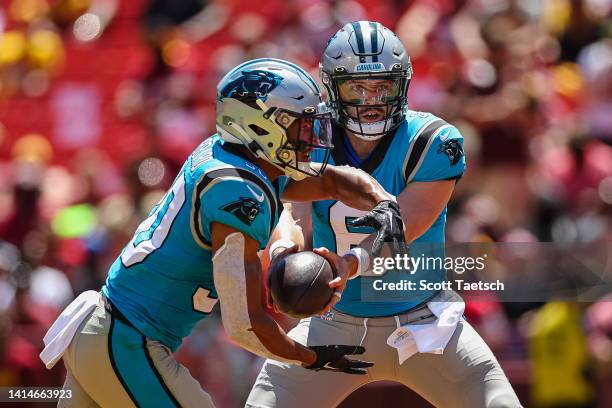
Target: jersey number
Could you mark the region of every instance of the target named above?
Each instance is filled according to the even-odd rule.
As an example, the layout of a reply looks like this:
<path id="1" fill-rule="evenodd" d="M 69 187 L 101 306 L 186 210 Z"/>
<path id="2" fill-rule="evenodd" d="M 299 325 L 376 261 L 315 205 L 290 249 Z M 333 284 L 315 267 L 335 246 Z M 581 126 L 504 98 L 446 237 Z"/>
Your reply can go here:
<path id="1" fill-rule="evenodd" d="M 354 227 L 350 225 L 350 222 L 355 219 L 367 214 L 367 212 L 354 209 L 341 202 L 336 202 L 329 208 L 329 215 L 330 225 L 334 233 L 336 242 L 336 252 L 343 255 L 353 247 L 357 246 L 366 238 L 376 231 L 370 227 Z"/>
<path id="2" fill-rule="evenodd" d="M 170 191 L 167 192 L 152 210 L 148 218 L 141 223 L 135 233 L 134 236 L 121 255 L 121 259 L 124 266 L 128 267 L 141 262 L 150 254 L 160 247 L 168 236 L 173 222 L 185 202 L 185 181 L 182 172 L 174 183 Z"/>
<path id="3" fill-rule="evenodd" d="M 124 266 L 128 267 L 141 262 L 149 255 L 161 246 L 167 237 L 174 220 L 177 216 L 185 201 L 185 180 L 182 172 L 174 183 L 170 191 L 168 191 L 156 205 L 151 212 L 148 218 L 141 223 L 135 233 L 134 236 L 121 255 L 121 259 Z M 218 300 L 209 296 L 211 290 L 201 287 L 199 287 L 192 297 L 193 307 L 194 310 L 205 313 L 210 313 L 212 309 Z"/>

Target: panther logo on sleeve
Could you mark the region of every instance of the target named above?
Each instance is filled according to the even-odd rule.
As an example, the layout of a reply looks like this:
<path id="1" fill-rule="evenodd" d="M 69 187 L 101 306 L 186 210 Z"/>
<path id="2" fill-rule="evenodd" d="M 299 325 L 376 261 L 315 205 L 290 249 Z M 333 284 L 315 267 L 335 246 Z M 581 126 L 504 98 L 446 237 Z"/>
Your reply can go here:
<path id="1" fill-rule="evenodd" d="M 257 216 L 261 210 L 260 204 L 252 198 L 248 197 L 240 197 L 240 199 L 233 202 L 220 207 L 220 209 L 228 212 L 234 215 L 244 223 L 250 226 Z"/>
<path id="2" fill-rule="evenodd" d="M 446 153 L 450 161 L 451 165 L 456 165 L 464 154 L 463 148 L 457 140 L 452 139 L 446 141 L 440 145 L 438 149 L 438 153 Z"/>

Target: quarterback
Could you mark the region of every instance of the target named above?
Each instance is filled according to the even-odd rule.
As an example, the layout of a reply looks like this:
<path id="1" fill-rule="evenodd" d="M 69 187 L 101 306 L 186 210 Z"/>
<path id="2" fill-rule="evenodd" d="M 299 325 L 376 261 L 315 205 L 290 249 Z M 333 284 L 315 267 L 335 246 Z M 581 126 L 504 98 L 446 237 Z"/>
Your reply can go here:
<path id="1" fill-rule="evenodd" d="M 334 343 L 359 344 L 368 348 L 363 357 L 375 363 L 364 376 L 332 376 L 327 373 L 318 374 L 271 359 L 265 362 L 247 401 L 248 407 L 335 407 L 354 390 L 369 382 L 389 379 L 408 386 L 437 407 L 520 407 L 519 401 L 491 350 L 463 317 L 464 304 L 458 294 L 434 284 L 417 291 L 374 291 L 372 285 L 418 282 L 424 276 L 421 271 L 416 273 L 393 271 L 381 276 L 357 276 L 349 281 L 342 298 L 326 316 L 303 319 L 289 334 L 292 339 L 309 346 Z M 417 256 L 428 247 L 429 255 L 443 251 L 447 203 L 466 168 L 462 137 L 456 128 L 432 114 L 407 110 L 407 92 L 412 76 L 412 65 L 403 44 L 393 32 L 376 22 L 360 21 L 345 25 L 330 40 L 322 56 L 320 72 L 334 115 L 332 163 L 336 165 L 348 164 L 369 173 L 389 192 L 397 197 L 405 224 L 405 239 Z M 374 230 L 360 223 L 350 223 L 352 219 L 368 220 L 371 216 L 348 204 L 333 200 L 323 200 L 312 203 L 313 246 L 323 246 L 340 254 L 349 252 Z M 428 282 L 444 282 L 447 273 L 443 270 L 426 271 Z"/>
<path id="2" fill-rule="evenodd" d="M 345 202 L 350 206 L 371 212 L 380 222 L 372 224 L 378 228 L 380 241 L 403 241 L 401 218 L 398 206 L 379 184 L 366 174 L 326 165 L 331 143 L 331 117 L 312 78 L 298 66 L 281 60 L 259 59 L 244 63 L 227 74 L 217 87 L 217 134 L 207 139 L 190 155 L 168 191 L 138 228 L 110 269 L 107 280 L 100 293 L 92 291 L 83 293 L 67 308 L 45 336 L 46 347 L 40 356 L 49 368 L 62 357 L 67 368 L 66 388 L 72 391 L 73 399 L 60 401 L 61 406 L 148 407 L 211 407 L 212 400 L 185 368 L 175 360 L 173 353 L 198 321 L 206 317 L 216 304 L 220 304 L 224 329 L 234 342 L 253 353 L 310 369 L 361 373 L 372 364 L 344 357 L 365 352 L 362 346 L 337 344 L 303 345 L 288 337 L 278 324 L 265 313 L 261 301 L 261 266 L 257 251 L 265 248 L 282 212 L 281 197 L 298 200 L 302 189 L 307 188 L 319 196 Z M 335 267 L 339 276 L 329 284 L 337 290 L 326 310 L 339 299 L 348 275 L 355 273 L 359 260 L 352 254 L 340 257 L 328 251 L 320 251 Z M 319 150 L 323 159 L 313 166 L 309 156 Z"/>

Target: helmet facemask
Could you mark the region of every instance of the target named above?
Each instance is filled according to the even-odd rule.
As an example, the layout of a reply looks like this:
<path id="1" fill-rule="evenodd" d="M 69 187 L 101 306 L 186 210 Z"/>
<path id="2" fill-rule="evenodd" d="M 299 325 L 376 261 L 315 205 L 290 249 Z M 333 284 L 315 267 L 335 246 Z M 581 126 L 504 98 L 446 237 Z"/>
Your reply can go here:
<path id="1" fill-rule="evenodd" d="M 285 134 L 282 145 L 275 151 L 276 157 L 286 174 L 293 179 L 299 180 L 309 176 L 320 176 L 324 171 L 329 159 L 332 143 L 331 112 L 316 113 L 314 109 L 308 107 L 305 112 L 301 114 L 281 109 L 276 110 L 274 117 L 275 121 Z M 312 165 L 311 156 L 314 150 L 323 150 L 323 158 L 319 163 Z"/>
<path id="2" fill-rule="evenodd" d="M 337 73 L 330 76 L 325 73 L 321 76 L 328 91 L 338 124 L 362 139 L 371 141 L 379 139 L 399 126 L 407 108 L 407 99 L 406 95 L 411 75 L 410 71 L 389 72 Z"/>

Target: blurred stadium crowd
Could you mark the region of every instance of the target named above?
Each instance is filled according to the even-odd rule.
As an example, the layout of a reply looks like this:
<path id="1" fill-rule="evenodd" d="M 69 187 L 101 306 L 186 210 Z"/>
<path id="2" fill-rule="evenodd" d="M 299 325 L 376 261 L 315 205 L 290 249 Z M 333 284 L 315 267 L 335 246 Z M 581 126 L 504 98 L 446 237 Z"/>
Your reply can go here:
<path id="1" fill-rule="evenodd" d="M 48 372 L 38 359 L 44 333 L 59 311 L 82 290 L 100 287 L 111 264 L 140 221 L 168 187 L 188 153 L 204 138 L 214 133 L 215 86 L 222 75 L 238 63 L 254 57 L 278 57 L 298 63 L 318 77 L 318 59 L 329 37 L 346 22 L 361 19 L 377 20 L 397 32 L 412 55 L 415 72 L 409 91 L 410 109 L 430 111 L 456 125 L 464 135 L 468 169 L 449 206 L 447 238 L 450 242 L 553 242 L 610 245 L 612 235 L 612 0 L 249 0 L 0 0 L 0 385 L 60 385 L 64 379 L 62 366 Z M 592 303 L 551 302 L 546 304 L 501 303 L 488 297 L 468 303 L 467 316 L 495 352 L 527 407 L 612 407 L 612 298 Z M 199 325 L 177 354 L 221 408 L 242 405 L 262 361 L 229 344 L 215 317 Z"/>

